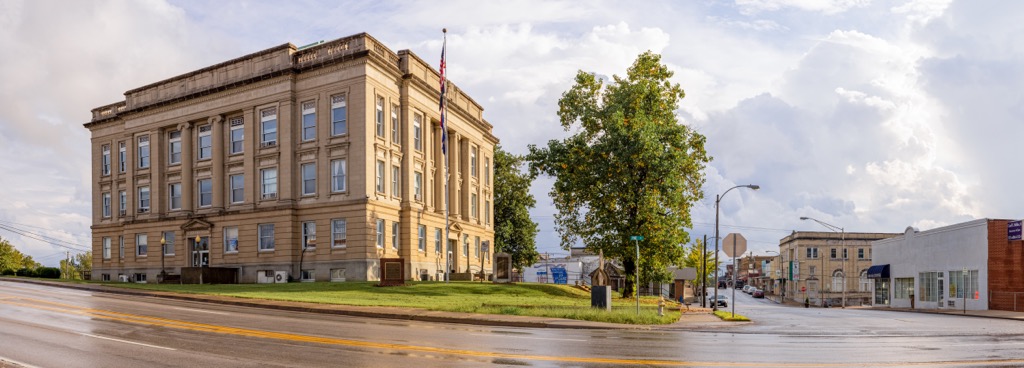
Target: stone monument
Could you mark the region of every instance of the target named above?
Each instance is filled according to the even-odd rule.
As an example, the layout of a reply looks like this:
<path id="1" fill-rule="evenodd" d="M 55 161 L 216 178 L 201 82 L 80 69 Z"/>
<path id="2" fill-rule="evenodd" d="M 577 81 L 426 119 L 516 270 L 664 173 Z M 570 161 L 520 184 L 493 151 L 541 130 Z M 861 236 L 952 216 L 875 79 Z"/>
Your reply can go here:
<path id="1" fill-rule="evenodd" d="M 506 253 L 499 253 L 495 255 L 494 270 L 493 269 L 494 278 L 494 283 L 512 283 L 512 258 L 510 254 Z"/>

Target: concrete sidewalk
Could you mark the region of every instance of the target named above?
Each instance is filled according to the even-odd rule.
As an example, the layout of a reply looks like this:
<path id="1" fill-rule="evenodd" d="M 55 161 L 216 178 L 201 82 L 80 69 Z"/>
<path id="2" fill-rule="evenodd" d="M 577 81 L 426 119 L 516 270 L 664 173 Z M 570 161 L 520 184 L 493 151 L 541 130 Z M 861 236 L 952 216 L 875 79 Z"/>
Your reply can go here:
<path id="1" fill-rule="evenodd" d="M 919 309 L 901 308 L 885 307 L 865 306 L 860 308 L 870 310 L 887 311 L 891 311 L 938 314 L 987 318 L 1002 319 L 1024 321 L 1024 312 L 1018 312 L 998 310 L 965 310 L 939 309 Z"/>
<path id="2" fill-rule="evenodd" d="M 737 323 L 723 321 L 709 313 L 684 313 L 678 322 L 667 325 L 631 325 L 542 317 L 464 313 L 436 311 L 415 308 L 368 306 L 358 306 L 250 299 L 223 296 L 179 293 L 120 288 L 97 284 L 82 284 L 4 277 L 0 280 L 114 294 L 147 297 L 154 297 L 187 301 L 270 309 L 349 316 L 430 322 L 513 327 L 542 328 L 583 329 L 666 330 L 692 329 L 732 325 Z"/>

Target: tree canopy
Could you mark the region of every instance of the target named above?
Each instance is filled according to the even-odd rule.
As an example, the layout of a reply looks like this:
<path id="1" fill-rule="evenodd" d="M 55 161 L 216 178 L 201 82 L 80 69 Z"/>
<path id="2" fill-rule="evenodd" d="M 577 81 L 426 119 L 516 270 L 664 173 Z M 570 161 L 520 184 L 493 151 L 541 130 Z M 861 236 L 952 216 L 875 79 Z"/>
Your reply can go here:
<path id="1" fill-rule="evenodd" d="M 8 240 L 0 238 L 0 274 L 7 272 L 13 272 L 23 268 L 32 269 L 38 268 L 40 265 L 32 259 L 32 257 L 24 254 L 17 250 Z"/>
<path id="2" fill-rule="evenodd" d="M 545 174 L 556 178 L 550 196 L 559 210 L 555 217 L 563 248 L 568 249 L 579 240 L 591 251 L 603 250 L 606 256 L 622 260 L 628 276 L 624 296 L 632 295 L 637 262 L 631 235 L 645 236 L 639 244 L 641 281 L 663 281 L 668 278 L 667 266 L 681 264 L 689 236 L 685 229 L 692 227 L 689 213 L 692 204 L 703 197 L 704 169 L 710 159 L 705 150 L 705 137 L 679 122 L 675 114 L 684 95 L 683 89 L 669 80 L 673 74 L 656 53 L 642 53 L 623 77 L 615 76 L 607 85 L 595 75 L 581 71 L 576 75 L 575 84 L 560 98 L 558 115 L 563 128 L 576 133 L 562 140 L 551 140 L 544 149 L 531 145 L 529 157 L 532 172 Z"/>
<path id="3" fill-rule="evenodd" d="M 512 257 L 513 267 L 520 269 L 525 266 L 531 265 L 537 261 L 538 257 L 535 244 L 535 238 L 538 231 L 537 224 L 530 219 L 529 209 L 535 206 L 535 198 L 528 192 L 533 178 L 524 168 L 524 157 L 510 154 L 497 145 L 495 149 L 494 164 L 494 193 L 495 247 L 496 251 L 509 253 Z"/>

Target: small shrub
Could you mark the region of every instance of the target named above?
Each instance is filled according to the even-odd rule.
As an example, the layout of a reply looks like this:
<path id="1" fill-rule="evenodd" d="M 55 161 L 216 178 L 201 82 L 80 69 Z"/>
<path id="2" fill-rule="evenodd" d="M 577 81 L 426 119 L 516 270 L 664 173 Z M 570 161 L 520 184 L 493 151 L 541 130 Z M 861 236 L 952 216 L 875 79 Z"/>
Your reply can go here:
<path id="1" fill-rule="evenodd" d="M 36 277 L 36 270 L 27 268 L 23 268 L 16 271 L 16 275 L 18 276 L 25 277 Z"/>
<path id="2" fill-rule="evenodd" d="M 6 269 L 2 271 L 0 271 L 0 275 L 5 276 L 11 276 L 16 275 L 16 270 L 12 269 Z"/>
<path id="3" fill-rule="evenodd" d="M 61 271 L 59 268 L 51 267 L 39 267 L 35 272 L 35 277 L 43 278 L 58 279 L 61 277 Z"/>
<path id="4" fill-rule="evenodd" d="M 723 310 L 720 310 L 713 313 L 720 318 L 725 321 L 738 322 L 747 321 L 751 321 L 746 317 L 738 314 L 734 314 Z"/>

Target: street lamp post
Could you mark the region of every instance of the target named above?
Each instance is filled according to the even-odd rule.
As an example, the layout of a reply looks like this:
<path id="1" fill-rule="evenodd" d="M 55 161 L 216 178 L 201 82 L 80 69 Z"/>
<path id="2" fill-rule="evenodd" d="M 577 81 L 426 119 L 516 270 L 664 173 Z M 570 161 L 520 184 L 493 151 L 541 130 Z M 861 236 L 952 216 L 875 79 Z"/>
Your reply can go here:
<path id="1" fill-rule="evenodd" d="M 841 248 L 844 254 L 841 264 L 841 270 L 843 274 L 842 279 L 843 284 L 842 287 L 842 308 L 845 308 L 847 301 L 847 271 L 845 268 L 847 259 L 849 255 L 845 245 L 845 232 L 844 228 L 834 225 L 809 217 L 800 217 L 801 220 L 811 220 L 827 228 L 832 231 L 841 233 Z M 823 279 L 825 270 L 823 268 L 822 273 L 822 277 Z"/>
<path id="2" fill-rule="evenodd" d="M 161 271 L 159 281 L 161 284 L 165 280 L 166 276 L 165 267 L 166 243 L 166 237 L 162 236 L 160 240 L 161 248 Z"/>
<path id="3" fill-rule="evenodd" d="M 719 262 L 718 258 L 719 248 L 719 207 L 721 198 L 725 196 L 730 190 L 743 187 L 755 190 L 761 188 L 757 185 L 749 184 L 747 185 L 739 185 L 728 189 L 720 195 L 716 195 L 716 199 L 715 206 L 716 210 L 715 227 L 715 292 L 714 299 L 712 302 L 713 306 L 713 310 L 717 311 L 718 301 L 718 285 L 719 281 L 718 276 L 718 270 Z"/>

